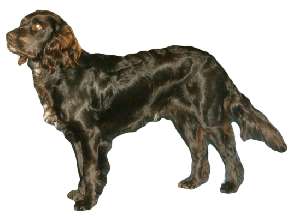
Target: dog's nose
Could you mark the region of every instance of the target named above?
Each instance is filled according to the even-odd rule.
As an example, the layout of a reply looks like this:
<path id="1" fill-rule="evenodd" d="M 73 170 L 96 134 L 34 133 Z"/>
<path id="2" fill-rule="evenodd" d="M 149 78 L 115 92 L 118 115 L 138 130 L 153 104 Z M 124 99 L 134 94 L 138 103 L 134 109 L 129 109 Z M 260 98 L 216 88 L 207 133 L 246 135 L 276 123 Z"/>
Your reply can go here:
<path id="1" fill-rule="evenodd" d="M 12 41 L 16 39 L 16 34 L 12 31 L 11 31 L 7 33 L 6 36 L 7 41 Z"/>

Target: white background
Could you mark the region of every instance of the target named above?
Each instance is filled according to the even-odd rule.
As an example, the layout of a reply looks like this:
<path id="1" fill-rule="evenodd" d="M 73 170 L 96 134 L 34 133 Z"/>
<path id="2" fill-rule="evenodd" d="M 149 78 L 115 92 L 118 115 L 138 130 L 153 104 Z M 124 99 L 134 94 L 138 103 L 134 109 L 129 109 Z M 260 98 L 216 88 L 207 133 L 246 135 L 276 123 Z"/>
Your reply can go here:
<path id="1" fill-rule="evenodd" d="M 1 58 L 0 95 L 1 100 L 0 111 L 1 126 L 0 153 L 0 215 L 133 215 L 253 215 L 299 215 L 299 182 L 300 150 L 298 137 L 299 133 L 299 92 L 300 8 L 297 0 L 269 1 L 258 0 L 244 1 L 198 1 L 111 1 L 37 1 L 31 0 L 17 1 L 12 0 L 1 3 L 0 24 L 0 54 Z M 66 197 L 67 192 L 77 186 L 78 178 L 75 159 L 71 146 L 59 132 L 42 121 L 43 111 L 33 87 L 31 73 L 28 66 L 17 66 L 17 56 L 10 54 L 6 48 L 5 33 L 18 26 L 22 17 L 37 9 L 48 9 L 61 15 L 72 27 L 82 47 L 88 51 L 109 54 L 123 55 L 153 48 L 161 48 L 172 44 L 191 45 L 209 52 L 215 56 L 241 91 L 250 98 L 253 104 L 267 115 L 272 122 L 281 132 L 288 146 L 288 151 L 283 154 L 274 152 L 263 143 L 255 141 L 242 142 L 239 136 L 239 128 L 234 124 L 238 151 L 245 169 L 245 181 L 236 194 L 226 195 L 219 192 L 220 185 L 224 179 L 224 166 L 217 152 L 210 146 L 209 155 L 211 170 L 209 182 L 194 190 L 177 189 L 177 183 L 189 175 L 190 165 L 190 156 L 187 148 L 169 121 L 162 120 L 158 123 L 151 123 L 137 132 L 123 135 L 114 140 L 113 148 L 109 155 L 111 170 L 108 177 L 108 184 L 97 205 L 90 212 L 73 212 L 73 202 Z"/>

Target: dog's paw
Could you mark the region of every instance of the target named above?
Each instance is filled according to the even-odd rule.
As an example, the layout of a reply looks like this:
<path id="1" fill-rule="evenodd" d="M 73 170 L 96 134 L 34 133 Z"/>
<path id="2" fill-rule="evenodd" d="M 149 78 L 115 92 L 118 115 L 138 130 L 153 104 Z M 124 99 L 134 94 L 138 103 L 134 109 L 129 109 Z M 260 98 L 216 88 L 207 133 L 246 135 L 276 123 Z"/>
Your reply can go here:
<path id="1" fill-rule="evenodd" d="M 75 201 L 75 202 L 81 200 L 85 199 L 84 198 L 84 195 L 83 194 L 78 191 L 80 190 L 73 190 L 71 191 L 67 194 L 67 196 L 68 198 Z"/>
<path id="2" fill-rule="evenodd" d="M 189 177 L 179 182 L 178 185 L 179 188 L 190 189 L 194 189 L 198 187 L 203 183 L 205 182 L 197 180 L 194 178 Z"/>
<path id="3" fill-rule="evenodd" d="M 84 199 L 85 200 L 80 200 L 75 202 L 74 209 L 76 211 L 81 211 L 90 210 L 95 204 L 96 206 L 96 202 L 94 202 L 88 201 Z"/>
<path id="4" fill-rule="evenodd" d="M 220 192 L 225 193 L 233 193 L 237 192 L 237 191 L 239 187 L 239 186 L 232 182 L 225 182 L 221 185 Z"/>

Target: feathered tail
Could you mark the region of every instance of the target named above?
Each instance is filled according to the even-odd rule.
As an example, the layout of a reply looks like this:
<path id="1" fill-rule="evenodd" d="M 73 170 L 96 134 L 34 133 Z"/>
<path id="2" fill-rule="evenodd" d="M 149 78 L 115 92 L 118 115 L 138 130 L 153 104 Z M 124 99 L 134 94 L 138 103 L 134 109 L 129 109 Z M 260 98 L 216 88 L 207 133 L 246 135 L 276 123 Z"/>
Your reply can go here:
<path id="1" fill-rule="evenodd" d="M 244 95 L 238 91 L 238 90 L 232 82 L 230 82 L 228 88 L 230 93 L 229 100 L 225 102 L 227 104 L 227 108 L 231 116 L 232 121 L 237 122 L 240 129 L 240 136 L 244 142 L 249 139 L 253 139 L 265 142 L 269 147 L 276 151 L 280 152 L 284 152 L 288 149 L 281 135 L 278 130 L 274 127 L 264 114 L 255 108 L 253 106 L 248 98 Z"/>

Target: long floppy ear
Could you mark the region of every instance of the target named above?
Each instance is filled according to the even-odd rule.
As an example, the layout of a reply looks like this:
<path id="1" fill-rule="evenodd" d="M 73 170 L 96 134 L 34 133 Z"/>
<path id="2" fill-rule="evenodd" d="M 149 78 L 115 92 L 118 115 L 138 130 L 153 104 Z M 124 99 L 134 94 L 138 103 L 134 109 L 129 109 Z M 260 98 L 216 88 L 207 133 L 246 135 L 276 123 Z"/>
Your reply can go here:
<path id="1" fill-rule="evenodd" d="M 44 49 L 42 58 L 42 62 L 43 66 L 47 68 L 51 73 L 55 72 L 56 66 L 60 65 L 64 68 L 74 67 L 77 63 L 81 53 L 81 48 L 77 40 L 74 35 L 73 31 L 69 25 L 65 24 L 54 37 L 53 37 L 51 41 L 47 43 Z"/>

